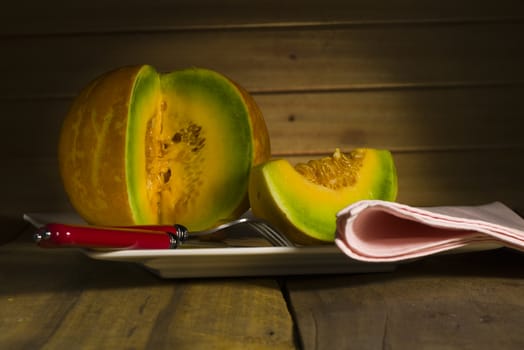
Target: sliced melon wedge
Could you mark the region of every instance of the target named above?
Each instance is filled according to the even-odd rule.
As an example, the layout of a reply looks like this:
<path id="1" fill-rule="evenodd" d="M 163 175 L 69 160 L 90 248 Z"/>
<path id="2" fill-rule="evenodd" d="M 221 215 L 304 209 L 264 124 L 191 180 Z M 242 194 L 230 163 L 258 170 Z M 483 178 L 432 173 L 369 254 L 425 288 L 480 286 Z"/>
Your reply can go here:
<path id="1" fill-rule="evenodd" d="M 345 156 L 337 149 L 332 157 L 311 161 L 306 164 L 297 164 L 294 168 L 287 160 L 281 159 L 271 160 L 256 167 L 252 170 L 249 186 L 249 195 L 251 207 L 254 215 L 266 219 L 295 242 L 299 244 L 313 244 L 334 242 L 336 227 L 336 213 L 350 204 L 363 199 L 379 199 L 392 201 L 396 199 L 397 191 L 397 179 L 396 170 L 391 153 L 387 150 L 367 149 L 357 149 Z"/>

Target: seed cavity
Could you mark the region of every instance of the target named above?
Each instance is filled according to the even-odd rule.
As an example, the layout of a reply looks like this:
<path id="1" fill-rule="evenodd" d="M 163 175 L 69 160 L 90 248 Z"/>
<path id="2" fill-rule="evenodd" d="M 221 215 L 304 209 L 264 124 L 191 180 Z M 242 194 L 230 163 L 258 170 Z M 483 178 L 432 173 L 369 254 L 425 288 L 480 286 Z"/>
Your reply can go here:
<path id="1" fill-rule="evenodd" d="M 190 123 L 184 128 L 179 129 L 172 137 L 171 140 L 175 145 L 182 142 L 186 144 L 192 152 L 197 152 L 201 150 L 205 145 L 205 137 L 202 136 L 202 127 L 194 123 Z"/>
<path id="2" fill-rule="evenodd" d="M 156 169 L 156 181 L 155 192 L 157 193 L 159 201 L 158 206 L 162 208 L 162 215 L 169 216 L 169 212 L 183 213 L 190 209 L 194 202 L 199 196 L 200 190 L 203 184 L 202 179 L 203 173 L 202 166 L 205 155 L 202 151 L 206 144 L 206 139 L 204 129 L 199 125 L 191 121 L 167 128 L 165 128 L 167 134 L 159 140 L 161 146 L 160 151 L 154 159 L 154 164 L 151 165 L 151 169 Z M 169 134 L 166 130 L 170 130 Z"/>
<path id="3" fill-rule="evenodd" d="M 337 148 L 332 156 L 297 164 L 295 168 L 300 174 L 313 183 L 332 189 L 338 189 L 355 185 L 357 181 L 359 171 L 363 164 L 365 150 L 361 149 L 355 150 L 348 154 L 344 154 Z"/>

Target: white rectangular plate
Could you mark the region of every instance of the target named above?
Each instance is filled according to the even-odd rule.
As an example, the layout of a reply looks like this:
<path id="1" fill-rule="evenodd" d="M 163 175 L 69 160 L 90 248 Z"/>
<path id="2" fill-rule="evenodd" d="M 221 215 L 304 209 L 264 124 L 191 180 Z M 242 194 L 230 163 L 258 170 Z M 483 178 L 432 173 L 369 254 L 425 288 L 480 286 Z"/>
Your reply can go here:
<path id="1" fill-rule="evenodd" d="M 99 252 L 85 251 L 87 255 L 95 259 L 133 262 L 141 264 L 159 276 L 165 278 L 210 277 L 245 276 L 265 276 L 288 275 L 321 274 L 355 273 L 389 271 L 395 268 L 393 264 L 376 264 L 359 262 L 348 257 L 335 246 L 306 247 L 273 247 L 209 248 L 166 250 L 126 250 L 106 252 Z"/>
<path id="2" fill-rule="evenodd" d="M 344 254 L 335 245 L 296 247 L 257 247 L 219 248 L 185 248 L 169 250 L 118 250 L 108 251 L 80 250 L 92 259 L 130 262 L 139 264 L 162 278 L 224 277 L 331 274 L 384 272 L 394 270 L 397 264 L 392 263 L 369 263 L 352 259 Z M 58 222 L 72 224 L 86 224 L 76 213 L 32 213 L 23 215 L 25 220 L 38 227 L 50 222 Z M 460 253 L 500 248 L 501 244 L 488 243 L 470 245 L 440 254 Z"/>
<path id="3" fill-rule="evenodd" d="M 171 250 L 125 250 L 105 251 L 83 250 L 81 251 L 92 259 L 131 262 L 142 265 L 160 277 L 167 278 L 265 276 L 317 274 L 362 273 L 390 271 L 395 268 L 395 264 L 373 263 L 367 263 L 354 260 L 345 255 L 334 245 L 327 246 L 299 247 L 260 247 L 175 249 Z M 23 215 L 25 220 L 38 227 L 50 222 L 57 222 L 73 224 L 83 224 L 83 220 L 74 213 L 32 213 Z"/>

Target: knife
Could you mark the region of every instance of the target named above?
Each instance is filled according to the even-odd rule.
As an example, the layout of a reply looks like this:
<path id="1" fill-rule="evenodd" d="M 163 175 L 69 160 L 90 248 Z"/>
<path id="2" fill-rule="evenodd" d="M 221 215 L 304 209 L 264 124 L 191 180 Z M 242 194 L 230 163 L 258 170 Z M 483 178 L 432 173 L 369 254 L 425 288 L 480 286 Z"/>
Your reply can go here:
<path id="1" fill-rule="evenodd" d="M 120 250 L 125 249 L 168 249 L 191 248 L 217 248 L 240 247 L 257 247 L 272 246 L 267 240 L 247 230 L 243 230 L 239 224 L 238 230 L 233 229 L 231 223 L 222 226 L 230 226 L 227 236 L 218 234 L 217 230 L 197 231 L 189 232 L 185 226 L 179 224 L 171 225 L 108 226 L 80 225 L 57 223 L 49 223 L 39 228 L 33 235 L 33 239 L 38 246 L 45 248 L 76 248 Z"/>

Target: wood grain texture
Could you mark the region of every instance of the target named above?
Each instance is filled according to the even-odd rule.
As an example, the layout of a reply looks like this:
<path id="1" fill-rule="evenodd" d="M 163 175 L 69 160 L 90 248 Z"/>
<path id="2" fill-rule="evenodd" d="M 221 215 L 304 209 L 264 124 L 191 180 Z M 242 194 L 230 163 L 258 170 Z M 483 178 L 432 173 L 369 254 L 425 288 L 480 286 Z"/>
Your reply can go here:
<path id="1" fill-rule="evenodd" d="M 459 1 L 445 0 L 437 2 L 429 0 L 402 0 L 392 3 L 379 0 L 364 1 L 352 0 L 347 1 L 325 0 L 320 7 L 318 2 L 309 0 L 304 1 L 294 0 L 285 1 L 271 0 L 259 1 L 223 0 L 219 2 L 210 0 L 181 0 L 177 1 L 161 0 L 153 2 L 141 0 L 126 1 L 125 7 L 120 0 L 95 0 L 83 2 L 66 2 L 59 0 L 52 0 L 45 3 L 35 0 L 9 2 L 7 10 L 0 13 L 0 32 L 6 35 L 41 35 L 95 32 L 101 33 L 131 31 L 188 30 L 216 28 L 236 28 L 270 26 L 305 25 L 346 24 L 387 23 L 433 21 L 467 21 L 511 19 L 523 16 L 523 5 L 519 0 L 483 1 Z"/>
<path id="2" fill-rule="evenodd" d="M 94 349 L 107 348 L 164 349 L 207 349 L 211 348 L 222 349 L 294 349 L 293 324 L 277 282 L 271 279 L 205 280 L 187 280 L 169 281 L 159 279 L 135 264 L 102 262 L 89 259 L 77 251 L 45 251 L 24 240 L 22 235 L 20 241 L 0 248 L 0 349 L 41 348 L 57 349 L 72 348 Z"/>
<path id="3" fill-rule="evenodd" d="M 393 149 L 399 177 L 399 201 L 414 205 L 473 205 L 499 200 L 524 214 L 523 112 L 524 2 L 517 0 L 484 1 L 426 0 L 314 1 L 160 0 L 153 3 L 142 0 L 95 0 L 79 2 L 26 0 L 7 2 L 0 13 L 0 75 L 0 116 L 2 135 L 0 142 L 0 226 L 0 348 L 118 348 L 331 349 L 372 348 L 395 349 L 523 349 L 522 254 L 506 250 L 463 255 L 433 257 L 401 266 L 394 273 L 329 277 L 226 279 L 160 280 L 136 265 L 91 260 L 76 251 L 47 251 L 35 248 L 28 240 L 30 231 L 20 216 L 27 211 L 72 211 L 60 182 L 55 151 L 60 125 L 72 99 L 86 83 L 105 71 L 124 65 L 149 63 L 163 71 L 196 66 L 214 69 L 233 78 L 253 94 L 266 116 L 275 157 L 285 157 L 294 163 L 329 154 L 338 146 L 345 150 L 359 146 Z"/>
<path id="4" fill-rule="evenodd" d="M 443 2 L 436 8 L 429 3 L 405 0 L 397 5 L 349 2 L 342 6 L 325 6 L 321 11 L 312 3 L 306 2 L 300 11 L 291 11 L 292 5 L 283 5 L 278 13 L 269 14 L 270 3 L 255 3 L 253 12 L 240 8 L 228 12 L 237 2 L 228 0 L 218 7 L 209 4 L 193 23 L 189 18 L 199 7 L 196 3 L 182 2 L 175 5 L 164 1 L 146 9 L 140 1 L 121 8 L 117 0 L 104 4 L 107 11 L 96 17 L 102 3 L 91 2 L 81 5 L 61 4 L 60 13 L 43 16 L 38 4 L 33 7 L 16 5 L 3 26 L 0 43 L 9 55 L 2 55 L 0 69 L 4 83 L 0 88 L 1 118 L 6 131 L 0 141 L 0 156 L 10 171 L 2 174 L 2 208 L 9 216 L 22 210 L 68 209 L 56 170 L 55 152 L 61 122 L 74 95 L 88 82 L 104 71 L 123 65 L 149 63 L 164 71 L 191 66 L 207 66 L 230 76 L 252 92 L 266 116 L 275 155 L 301 159 L 328 154 L 337 146 L 345 150 L 360 146 L 392 149 L 398 157 L 402 200 L 419 204 L 470 202 L 493 198 L 519 203 L 519 178 L 523 168 L 513 162 L 523 146 L 520 101 L 522 94 L 524 46 L 519 36 L 524 22 L 520 18 L 521 3 L 506 0 L 495 6 L 487 1 L 472 7 L 466 2 Z M 486 172 L 484 166 L 487 153 L 494 160 L 494 170 Z M 23 17 L 35 18 L 34 26 L 20 27 Z M 158 20 L 159 28 L 152 25 L 152 20 Z"/>
<path id="5" fill-rule="evenodd" d="M 505 250 L 470 254 L 442 256 L 400 266 L 394 273 L 353 276 L 341 276 L 337 278 L 290 279 L 287 284 L 304 349 L 445 349 L 491 349 L 495 348 L 518 349 L 524 346 L 524 337 L 521 331 L 524 306 L 521 290 L 524 286 L 524 274 L 520 267 L 523 261 L 522 254 Z"/>
<path id="6" fill-rule="evenodd" d="M 347 149 L 358 147 L 386 148 L 395 151 L 414 151 L 524 147 L 524 141 L 521 135 L 524 128 L 520 121 L 520 95 L 524 93 L 522 87 L 510 87 L 504 88 L 484 87 L 478 88 L 435 89 L 413 89 L 390 91 L 337 92 L 270 95 L 255 96 L 265 114 L 271 138 L 273 153 L 277 155 L 291 155 L 329 153 L 336 147 Z"/>
<path id="7" fill-rule="evenodd" d="M 66 2 L 59 0 L 47 1 L 45 4 L 36 0 L 9 3 L 8 9 L 0 14 L 0 32 L 6 35 L 45 35 L 71 33 L 176 30 L 192 30 L 208 28 L 237 28 L 259 26 L 313 25 L 338 24 L 361 24 L 382 22 L 459 21 L 505 19 L 520 18 L 523 13 L 523 5 L 519 0 L 485 1 L 460 1 L 402 0 L 391 3 L 380 0 L 364 1 L 351 1 L 325 0 L 320 7 L 318 2 L 309 0 L 305 1 L 292 0 L 283 2 L 274 0 L 259 1 L 223 0 L 219 2 L 210 0 L 193 1 L 189 0 L 175 1 L 161 0 L 153 2 L 141 0 L 127 1 L 124 7 L 120 0 L 77 2 Z"/>
<path id="8" fill-rule="evenodd" d="M 331 90 L 339 89 L 387 88 L 409 86 L 441 85 L 524 82 L 524 72 L 520 64 L 524 58 L 524 50 L 519 33 L 523 31 L 524 22 L 509 22 L 453 23 L 446 25 L 435 23 L 412 25 L 374 25 L 358 27 L 288 28 L 274 28 L 235 30 L 213 30 L 143 33 L 107 33 L 103 35 L 0 37 L 0 46 L 10 55 L 3 55 L 0 70 L 4 82 L 0 87 L 0 97 L 74 96 L 88 82 L 104 72 L 121 66 L 148 63 L 165 72 L 194 66 L 215 69 L 239 82 L 251 92 Z"/>

